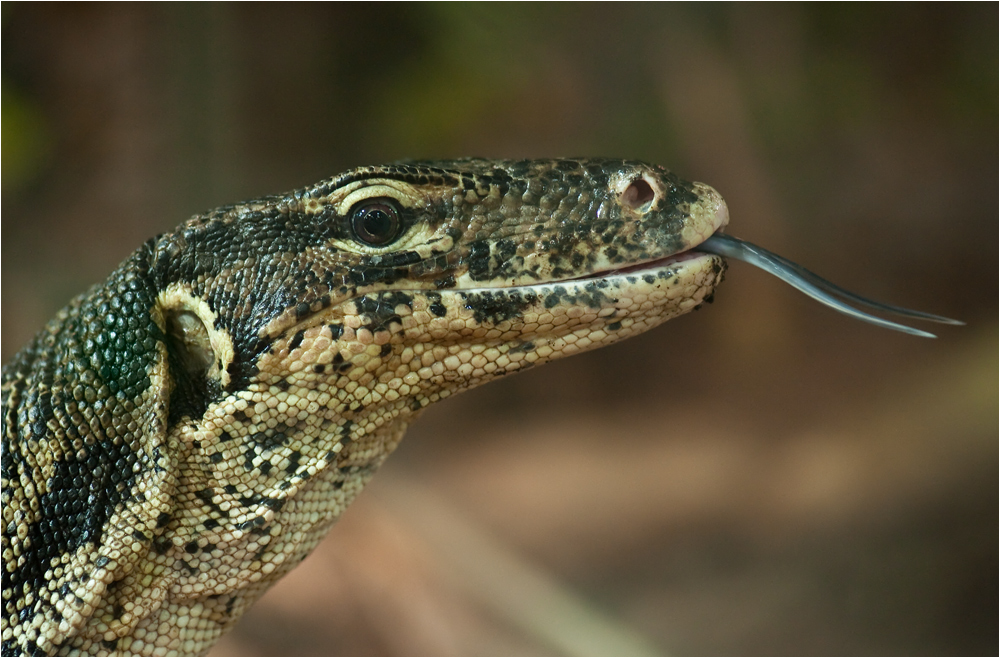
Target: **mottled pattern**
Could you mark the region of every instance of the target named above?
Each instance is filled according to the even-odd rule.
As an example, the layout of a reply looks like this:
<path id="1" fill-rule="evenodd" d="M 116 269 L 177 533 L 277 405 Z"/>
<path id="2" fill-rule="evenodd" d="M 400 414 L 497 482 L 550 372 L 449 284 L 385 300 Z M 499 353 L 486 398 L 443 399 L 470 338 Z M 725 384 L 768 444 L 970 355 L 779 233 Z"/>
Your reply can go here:
<path id="1" fill-rule="evenodd" d="M 3 371 L 3 654 L 188 654 L 206 651 L 268 587 L 309 553 L 400 440 L 408 425 L 427 404 L 503 375 L 637 334 L 703 303 L 721 280 L 725 264 L 718 256 L 686 252 L 727 223 L 725 204 L 712 188 L 683 181 L 660 167 L 619 160 L 490 161 L 464 160 L 359 168 L 305 189 L 210 211 L 143 245 L 103 283 L 69 304 Z M 365 244 L 364 236 L 381 231 L 384 244 Z M 366 221 L 357 211 L 375 207 Z"/>

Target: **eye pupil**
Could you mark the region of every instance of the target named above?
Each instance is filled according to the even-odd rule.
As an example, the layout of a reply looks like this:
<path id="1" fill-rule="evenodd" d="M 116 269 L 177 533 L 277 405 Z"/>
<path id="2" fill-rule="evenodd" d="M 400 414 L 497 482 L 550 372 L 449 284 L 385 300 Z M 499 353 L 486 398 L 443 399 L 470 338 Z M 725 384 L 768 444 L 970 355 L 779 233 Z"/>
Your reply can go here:
<path id="1" fill-rule="evenodd" d="M 365 213 L 363 219 L 364 230 L 371 235 L 383 235 L 390 232 L 392 228 L 392 220 L 389 215 L 382 209 L 372 209 Z"/>
<path id="2" fill-rule="evenodd" d="M 399 212 L 395 205 L 385 201 L 363 203 L 352 210 L 352 227 L 358 240 L 365 244 L 374 246 L 388 244 L 398 237 L 400 230 Z"/>

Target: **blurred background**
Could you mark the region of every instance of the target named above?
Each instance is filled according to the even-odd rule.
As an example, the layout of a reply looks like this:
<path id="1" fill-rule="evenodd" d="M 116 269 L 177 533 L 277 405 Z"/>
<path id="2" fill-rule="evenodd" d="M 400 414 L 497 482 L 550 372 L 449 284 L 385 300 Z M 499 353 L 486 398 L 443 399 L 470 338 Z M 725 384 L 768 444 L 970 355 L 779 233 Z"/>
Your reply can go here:
<path id="1" fill-rule="evenodd" d="M 625 343 L 530 371 L 433 406 L 315 554 L 274 588 L 215 649 L 214 654 L 996 654 L 998 609 L 998 293 L 998 12 L 995 4 L 796 5 L 558 4 L 65 5 L 4 3 L 2 14 L 2 354 L 4 363 L 69 299 L 101 279 L 146 239 L 209 207 L 299 187 L 354 166 L 404 158 L 612 156 L 654 161 L 719 189 L 731 207 L 731 233 L 761 244 L 869 297 L 965 320 L 965 328 L 940 327 L 937 341 L 913 338 L 848 320 L 751 267 L 734 262 L 714 304 Z"/>

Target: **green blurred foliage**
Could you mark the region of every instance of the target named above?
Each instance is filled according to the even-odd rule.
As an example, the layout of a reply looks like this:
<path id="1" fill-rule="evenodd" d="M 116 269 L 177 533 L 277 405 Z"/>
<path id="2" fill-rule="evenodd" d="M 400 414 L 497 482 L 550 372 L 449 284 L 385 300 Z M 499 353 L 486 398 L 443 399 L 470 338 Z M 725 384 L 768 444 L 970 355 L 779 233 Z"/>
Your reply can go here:
<path id="1" fill-rule="evenodd" d="M 33 100 L 4 81 L 1 92 L 0 111 L 2 150 L 2 188 L 4 194 L 15 193 L 24 189 L 42 173 L 51 155 L 51 137 L 41 110 Z"/>

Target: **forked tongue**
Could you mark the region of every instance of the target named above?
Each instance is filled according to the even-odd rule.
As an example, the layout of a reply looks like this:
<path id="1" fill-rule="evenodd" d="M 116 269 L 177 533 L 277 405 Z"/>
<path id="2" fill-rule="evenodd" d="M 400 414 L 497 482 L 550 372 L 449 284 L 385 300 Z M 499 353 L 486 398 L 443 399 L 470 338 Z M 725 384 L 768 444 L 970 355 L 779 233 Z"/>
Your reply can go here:
<path id="1" fill-rule="evenodd" d="M 743 261 L 767 271 L 816 300 L 840 312 L 860 320 L 883 327 L 922 337 L 935 338 L 933 334 L 881 318 L 856 308 L 848 303 L 910 318 L 953 325 L 964 325 L 961 321 L 872 301 L 839 287 L 797 264 L 758 246 L 731 236 L 717 233 L 696 247 L 697 250 Z"/>

